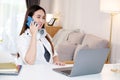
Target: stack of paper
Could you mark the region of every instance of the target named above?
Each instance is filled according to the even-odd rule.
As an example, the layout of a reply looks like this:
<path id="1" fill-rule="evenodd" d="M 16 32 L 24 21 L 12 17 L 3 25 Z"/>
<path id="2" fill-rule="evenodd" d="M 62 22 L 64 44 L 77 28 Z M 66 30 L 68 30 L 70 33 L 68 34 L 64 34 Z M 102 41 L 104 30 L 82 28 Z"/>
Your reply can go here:
<path id="1" fill-rule="evenodd" d="M 0 63 L 0 76 L 1 74 L 6 75 L 13 75 L 11 74 L 15 75 L 19 74 L 19 72 L 22 66 L 20 65 L 16 65 L 15 63 L 9 62 L 11 63 Z"/>

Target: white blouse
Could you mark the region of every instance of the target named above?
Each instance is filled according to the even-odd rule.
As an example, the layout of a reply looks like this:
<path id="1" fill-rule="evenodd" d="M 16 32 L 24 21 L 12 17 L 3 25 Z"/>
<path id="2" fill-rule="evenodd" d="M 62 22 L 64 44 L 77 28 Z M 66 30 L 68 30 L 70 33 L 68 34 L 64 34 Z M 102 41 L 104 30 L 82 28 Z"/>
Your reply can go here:
<path id="1" fill-rule="evenodd" d="M 49 63 L 53 63 L 53 57 L 57 55 L 56 51 L 54 51 L 54 55 L 53 55 L 51 46 L 49 42 L 45 37 L 46 36 L 42 36 L 42 37 L 39 35 L 37 35 L 37 52 L 36 57 L 35 64 L 48 63 L 45 58 L 44 55 L 45 52 L 44 45 L 50 54 L 50 58 Z M 23 63 L 27 64 L 25 60 L 25 56 L 27 51 L 28 50 L 31 38 L 30 30 L 28 29 L 24 32 L 26 33 L 24 33 L 18 37 L 17 42 L 17 48 L 20 55 L 21 60 L 22 58 Z"/>

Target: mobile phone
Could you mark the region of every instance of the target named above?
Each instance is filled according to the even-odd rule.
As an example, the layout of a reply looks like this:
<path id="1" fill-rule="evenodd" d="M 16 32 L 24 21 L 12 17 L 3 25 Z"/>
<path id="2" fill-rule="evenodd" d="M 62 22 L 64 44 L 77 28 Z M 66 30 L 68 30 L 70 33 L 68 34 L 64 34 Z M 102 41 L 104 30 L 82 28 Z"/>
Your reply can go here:
<path id="1" fill-rule="evenodd" d="M 38 24 L 31 18 L 33 17 L 28 16 L 27 21 L 27 23 L 26 23 L 29 28 L 32 21 L 34 21 L 34 25 L 35 23 L 37 27 Z"/>
<path id="2" fill-rule="evenodd" d="M 29 28 L 30 26 L 31 21 L 33 21 L 32 17 L 28 16 L 27 21 L 27 23 L 26 23 Z"/>
<path id="3" fill-rule="evenodd" d="M 31 21 L 35 21 L 32 19 L 32 17 L 28 16 L 27 21 L 27 23 L 26 23 L 29 28 L 30 26 Z M 44 28 L 41 29 L 37 31 L 42 35 L 43 35 L 45 30 L 44 29 Z M 37 22 L 35 22 L 35 23 L 36 23 Z"/>

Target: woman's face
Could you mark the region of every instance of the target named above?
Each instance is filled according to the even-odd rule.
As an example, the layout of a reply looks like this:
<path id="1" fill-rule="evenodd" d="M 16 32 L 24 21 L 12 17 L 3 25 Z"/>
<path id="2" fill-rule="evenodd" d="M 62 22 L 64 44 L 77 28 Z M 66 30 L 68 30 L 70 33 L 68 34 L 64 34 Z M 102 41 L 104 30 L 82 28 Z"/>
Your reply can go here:
<path id="1" fill-rule="evenodd" d="M 46 21 L 45 20 L 45 12 L 44 14 L 43 10 L 38 10 L 35 12 L 34 13 L 32 17 L 33 18 L 36 23 L 37 21 L 38 26 L 39 24 L 38 29 L 41 29 L 43 25 L 44 25 Z"/>

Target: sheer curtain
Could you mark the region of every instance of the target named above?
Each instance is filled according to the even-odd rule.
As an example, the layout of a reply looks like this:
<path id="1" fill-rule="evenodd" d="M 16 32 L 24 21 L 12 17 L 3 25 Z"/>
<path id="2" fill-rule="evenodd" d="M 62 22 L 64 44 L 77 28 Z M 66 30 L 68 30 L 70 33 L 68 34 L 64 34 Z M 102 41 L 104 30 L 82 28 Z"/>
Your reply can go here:
<path id="1" fill-rule="evenodd" d="M 20 32 L 21 29 L 23 24 L 24 17 L 26 10 L 26 5 L 25 0 L 0 0 L 0 44 L 2 44 L 3 48 L 4 46 L 6 50 L 7 49 L 12 53 L 16 53 L 17 51 L 15 41 Z"/>

